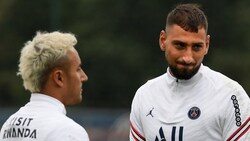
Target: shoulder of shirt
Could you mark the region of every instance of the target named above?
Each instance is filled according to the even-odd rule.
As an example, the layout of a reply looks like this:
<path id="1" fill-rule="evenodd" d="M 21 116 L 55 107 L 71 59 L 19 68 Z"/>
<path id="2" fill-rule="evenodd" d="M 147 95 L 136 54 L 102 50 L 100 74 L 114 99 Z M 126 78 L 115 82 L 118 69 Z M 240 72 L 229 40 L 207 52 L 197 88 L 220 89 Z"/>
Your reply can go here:
<path id="1" fill-rule="evenodd" d="M 62 123 L 59 125 L 57 127 L 54 131 L 53 129 L 51 133 L 50 131 L 50 134 L 48 138 L 55 139 L 53 138 L 58 139 L 60 139 L 61 140 L 63 136 L 63 140 L 67 141 L 70 140 L 80 140 L 78 141 L 83 140 L 87 140 L 85 141 L 89 140 L 88 134 L 87 133 L 85 129 L 81 126 L 75 122 L 71 119 L 69 119 L 69 121 L 65 123 Z"/>
<path id="2" fill-rule="evenodd" d="M 86 130 L 80 125 L 70 118 L 68 117 L 64 117 L 66 118 L 58 119 L 59 122 L 56 123 L 56 127 L 55 127 L 56 129 L 52 131 L 54 135 L 55 134 L 65 134 L 65 136 L 70 135 L 68 136 L 75 137 L 73 136 L 80 137 L 78 136 L 88 137 Z"/>
<path id="3" fill-rule="evenodd" d="M 165 73 L 159 76 L 149 80 L 141 86 L 139 88 L 137 91 L 137 92 L 140 91 L 147 90 L 148 88 L 155 87 L 161 87 L 160 84 L 164 83 L 166 78 L 168 77 L 166 77 L 167 73 Z"/>
<path id="4" fill-rule="evenodd" d="M 84 130 L 84 128 L 77 123 L 72 119 L 68 117 L 63 115 L 62 117 L 59 117 L 58 121 L 55 121 L 55 123 L 59 125 L 57 126 L 61 128 L 65 128 L 68 129 L 66 128 L 73 130 Z"/>
<path id="5" fill-rule="evenodd" d="M 232 79 L 217 71 L 215 71 L 206 66 L 203 66 L 201 71 L 203 79 L 209 83 L 214 86 L 215 89 L 219 89 L 223 88 L 224 89 L 228 89 L 233 91 L 237 91 L 243 89 L 241 85 L 239 83 Z"/>
<path id="6" fill-rule="evenodd" d="M 157 77 L 153 78 L 149 80 L 143 85 L 141 86 L 148 85 L 153 85 L 159 83 L 161 83 L 166 77 L 167 73 L 165 73 Z"/>

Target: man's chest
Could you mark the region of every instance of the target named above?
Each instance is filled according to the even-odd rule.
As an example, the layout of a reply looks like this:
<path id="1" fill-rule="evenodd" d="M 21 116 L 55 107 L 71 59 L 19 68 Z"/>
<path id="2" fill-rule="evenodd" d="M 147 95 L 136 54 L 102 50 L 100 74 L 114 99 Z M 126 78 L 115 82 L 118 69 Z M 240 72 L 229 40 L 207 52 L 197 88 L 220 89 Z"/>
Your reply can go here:
<path id="1" fill-rule="evenodd" d="M 147 103 L 142 109 L 140 115 L 142 122 L 143 131 L 146 139 L 147 140 L 159 141 L 164 139 L 173 141 L 192 140 L 204 140 L 211 139 L 214 141 L 221 139 L 221 128 L 222 124 L 221 120 L 223 119 L 219 103 L 220 102 L 216 102 L 212 103 L 213 99 L 201 101 L 203 99 L 197 100 L 188 99 L 190 100 L 184 100 L 172 102 L 161 100 L 161 102 L 157 102 L 151 99 L 151 103 Z"/>

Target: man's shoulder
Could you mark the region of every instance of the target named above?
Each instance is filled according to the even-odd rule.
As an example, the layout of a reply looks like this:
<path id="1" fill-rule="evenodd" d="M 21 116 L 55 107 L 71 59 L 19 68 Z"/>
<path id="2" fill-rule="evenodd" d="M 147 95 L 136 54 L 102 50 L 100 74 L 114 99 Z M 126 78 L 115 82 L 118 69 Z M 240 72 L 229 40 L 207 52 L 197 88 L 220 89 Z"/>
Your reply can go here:
<path id="1" fill-rule="evenodd" d="M 218 71 L 213 70 L 206 66 L 204 66 L 202 72 L 205 79 L 204 80 L 213 85 L 214 85 L 215 88 L 232 89 L 232 90 L 241 89 L 242 87 L 238 82 L 225 75 Z"/>
<path id="2" fill-rule="evenodd" d="M 140 87 L 149 87 L 160 86 L 158 85 L 164 83 L 164 81 L 165 81 L 167 77 L 166 78 L 167 73 L 165 73 L 161 75 L 154 78 L 150 79 Z"/>
<path id="3" fill-rule="evenodd" d="M 76 128 L 77 129 L 81 129 L 82 127 L 71 118 L 63 114 L 59 113 L 54 114 L 50 113 L 52 114 L 44 115 L 40 116 L 38 121 L 39 121 L 44 124 L 47 124 L 49 126 L 55 126 L 55 128 L 67 128 L 72 129 Z"/>
<path id="4" fill-rule="evenodd" d="M 237 82 L 227 76 L 218 71 L 212 69 L 206 66 L 203 66 L 202 72 L 205 77 L 210 79 L 214 81 L 215 82 L 222 82 L 220 81 L 225 82 Z"/>
<path id="5" fill-rule="evenodd" d="M 58 115 L 54 115 L 54 117 L 48 117 L 44 119 L 39 119 L 43 121 L 43 126 L 45 126 L 47 127 L 45 132 L 48 132 L 48 137 L 52 139 L 59 139 L 60 137 L 60 140 L 70 140 L 70 138 L 78 138 L 78 139 L 83 138 L 88 138 L 88 136 L 86 130 L 79 124 L 69 117 L 65 116 L 67 115 L 60 114 Z M 45 122 L 48 121 L 50 122 Z M 50 130 L 49 132 L 47 131 Z M 52 114 L 51 116 L 53 116 Z"/>
<path id="6" fill-rule="evenodd" d="M 81 125 L 77 123 L 72 119 L 68 117 L 64 118 L 62 120 L 58 119 L 58 122 L 53 126 L 54 130 L 51 131 L 49 135 L 49 137 L 53 139 L 54 138 L 59 139 L 59 138 L 63 140 L 82 140 L 87 141 L 88 139 L 88 135 L 86 131 Z"/>
<path id="7" fill-rule="evenodd" d="M 162 75 L 151 79 L 149 80 L 137 89 L 134 99 L 139 99 L 137 98 L 141 99 L 138 97 L 143 97 L 143 99 L 151 99 L 152 95 L 153 97 L 155 93 L 156 94 L 158 90 L 164 88 L 164 89 L 166 88 L 166 84 L 164 83 L 166 83 L 165 76 L 166 78 L 166 73 Z"/>

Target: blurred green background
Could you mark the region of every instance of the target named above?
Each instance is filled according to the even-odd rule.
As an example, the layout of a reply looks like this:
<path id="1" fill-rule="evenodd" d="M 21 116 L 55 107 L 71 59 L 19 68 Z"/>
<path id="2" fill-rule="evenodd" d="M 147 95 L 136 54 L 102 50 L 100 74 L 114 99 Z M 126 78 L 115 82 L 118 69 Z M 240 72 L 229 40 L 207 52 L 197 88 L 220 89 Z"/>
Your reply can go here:
<path id="1" fill-rule="evenodd" d="M 0 106 L 21 106 L 29 100 L 30 93 L 23 88 L 21 78 L 16 76 L 18 61 L 21 49 L 26 41 L 31 40 L 37 31 L 53 31 L 58 30 L 64 32 L 71 32 L 77 35 L 78 42 L 77 47 L 83 63 L 83 68 L 89 77 L 89 81 L 83 85 L 83 91 L 84 101 L 78 106 L 89 108 L 122 108 L 129 109 L 133 97 L 138 87 L 150 79 L 165 73 L 167 66 L 163 52 L 160 51 L 158 43 L 159 32 L 164 29 L 167 12 L 177 3 L 197 2 L 201 4 L 208 17 L 209 25 L 209 33 L 211 36 L 211 41 L 209 53 L 204 60 L 204 64 L 215 70 L 219 71 L 240 83 L 248 93 L 250 90 L 250 39 L 250 1 L 244 0 L 240 1 L 230 0 L 211 1 L 205 0 L 184 0 L 180 1 L 176 0 L 0 0 Z"/>
<path id="2" fill-rule="evenodd" d="M 77 36 L 78 42 L 76 47 L 79 53 L 83 63 L 83 68 L 89 77 L 89 81 L 83 84 L 83 102 L 76 107 L 67 108 L 67 115 L 72 118 L 86 129 L 92 141 L 127 141 L 129 130 L 129 116 L 130 106 L 134 95 L 137 89 L 148 80 L 166 72 L 167 65 L 163 54 L 160 50 L 158 43 L 159 32 L 165 27 L 166 15 L 172 7 L 178 3 L 185 3 L 194 2 L 200 3 L 208 17 L 209 24 L 209 28 L 208 32 L 211 36 L 211 41 L 209 53 L 204 60 L 204 64 L 215 70 L 219 71 L 240 83 L 244 87 L 247 92 L 250 92 L 250 39 L 250 1 L 244 0 L 238 1 L 230 0 L 139 0 L 0 0 L 0 128 L 3 122 L 21 106 L 29 101 L 30 92 L 24 90 L 21 78 L 16 75 L 20 51 L 25 42 L 33 38 L 37 31 L 47 31 L 49 32 L 57 30 L 64 32 L 72 32 Z"/>

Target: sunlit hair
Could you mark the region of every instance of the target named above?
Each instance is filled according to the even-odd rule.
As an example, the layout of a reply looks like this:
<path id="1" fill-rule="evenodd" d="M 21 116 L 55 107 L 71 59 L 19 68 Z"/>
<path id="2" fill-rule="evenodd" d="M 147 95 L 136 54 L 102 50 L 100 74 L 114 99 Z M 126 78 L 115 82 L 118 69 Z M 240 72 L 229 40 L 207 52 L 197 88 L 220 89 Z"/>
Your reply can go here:
<path id="1" fill-rule="evenodd" d="M 23 84 L 26 90 L 28 90 L 32 92 L 40 92 L 40 91 L 44 84 L 47 80 L 49 73 L 53 68 L 63 66 L 63 64 L 67 59 L 66 55 L 69 50 L 73 48 L 77 41 L 74 35 L 70 33 L 64 33 L 56 31 L 56 32 L 49 33 L 45 32 L 37 32 L 36 36 L 34 37 L 32 41 L 30 41 L 26 42 L 24 47 L 22 48 L 19 62 L 19 70 L 17 74 L 21 76 L 23 80 Z"/>
<path id="2" fill-rule="evenodd" d="M 200 9 L 200 5 L 196 4 L 181 4 L 179 5 L 178 5 L 168 14 L 166 24 L 166 29 L 170 26 L 176 24 L 182 28 L 187 31 L 194 32 L 199 32 L 197 31 L 201 28 L 204 28 L 207 33 L 208 28 L 208 24 L 206 16 L 202 10 Z"/>

